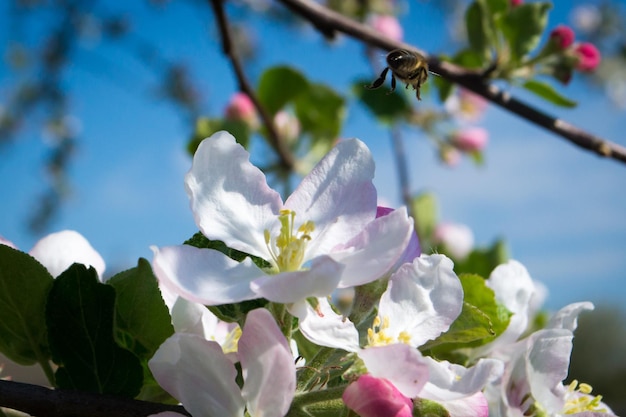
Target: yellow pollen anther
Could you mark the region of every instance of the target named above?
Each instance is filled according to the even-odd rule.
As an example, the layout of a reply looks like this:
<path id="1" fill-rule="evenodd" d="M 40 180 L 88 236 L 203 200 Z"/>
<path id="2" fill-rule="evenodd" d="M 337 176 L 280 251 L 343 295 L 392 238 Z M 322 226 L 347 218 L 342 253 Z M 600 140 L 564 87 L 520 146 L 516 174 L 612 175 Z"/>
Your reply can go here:
<path id="1" fill-rule="evenodd" d="M 388 334 L 390 325 L 389 317 L 385 316 L 382 320 L 378 315 L 374 320 L 370 329 L 368 329 L 368 346 L 382 346 L 397 343 L 402 343 L 409 344 L 411 339 L 410 334 L 405 331 L 401 331 L 396 338 Z"/>
<path id="2" fill-rule="evenodd" d="M 283 272 L 288 271 L 295 271 L 301 268 L 304 258 L 306 248 L 306 244 L 311 238 L 310 234 L 314 231 L 315 227 L 313 222 L 309 221 L 305 222 L 297 229 L 297 233 L 294 233 L 295 212 L 287 209 L 282 209 L 279 213 L 278 219 L 281 225 L 279 234 L 273 242 L 269 229 L 264 231 L 264 238 L 272 259 L 279 271 Z"/>
<path id="3" fill-rule="evenodd" d="M 563 414 L 573 414 L 587 411 L 600 412 L 607 412 L 608 410 L 601 405 L 602 395 L 591 396 L 592 388 L 589 384 L 583 383 L 579 384 L 577 380 L 573 380 L 567 387 L 566 401 L 563 410 Z"/>

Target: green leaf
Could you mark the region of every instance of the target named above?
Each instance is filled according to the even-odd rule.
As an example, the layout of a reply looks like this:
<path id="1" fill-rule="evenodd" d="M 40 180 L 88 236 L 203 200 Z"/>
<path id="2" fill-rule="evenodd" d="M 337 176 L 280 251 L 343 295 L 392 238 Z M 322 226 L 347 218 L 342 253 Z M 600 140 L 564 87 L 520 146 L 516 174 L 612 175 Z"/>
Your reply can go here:
<path id="1" fill-rule="evenodd" d="M 455 63 L 465 68 L 477 69 L 482 67 L 485 61 L 481 54 L 477 52 L 470 49 L 465 49 L 460 51 L 452 58 L 451 62 Z"/>
<path id="2" fill-rule="evenodd" d="M 302 131 L 310 133 L 313 137 L 326 138 L 330 138 L 333 142 L 339 135 L 346 110 L 345 105 L 345 99 L 328 86 L 321 84 L 311 84 L 309 89 L 304 90 L 294 99 L 295 113 L 300 123 Z"/>
<path id="3" fill-rule="evenodd" d="M 423 249 L 427 247 L 433 236 L 438 220 L 438 214 L 437 201 L 435 195 L 432 193 L 423 193 L 412 198 L 411 211 L 415 221 L 415 229 Z"/>
<path id="4" fill-rule="evenodd" d="M 369 89 L 365 87 L 370 85 L 371 81 L 362 79 L 354 83 L 352 87 L 352 91 L 356 98 L 383 123 L 390 124 L 400 119 L 410 116 L 411 108 L 405 94 L 398 93 L 399 87 L 396 92 L 391 93 L 383 86 L 377 89 Z"/>
<path id="5" fill-rule="evenodd" d="M 211 249 L 216 250 L 239 262 L 243 261 L 246 257 L 250 257 L 251 259 L 258 267 L 263 269 L 271 267 L 271 264 L 267 261 L 263 259 L 226 246 L 224 242 L 215 240 L 211 240 L 204 236 L 201 232 L 196 232 L 191 238 L 184 242 L 184 244 L 203 249 Z"/>
<path id="6" fill-rule="evenodd" d="M 55 374 L 57 387 L 125 396 L 132 398 L 139 393 L 143 379 L 143 371 L 139 359 L 130 352 L 120 347 L 115 343 L 113 330 L 115 294 L 113 287 L 99 282 L 94 268 L 87 270 L 84 265 L 74 264 L 56 279 L 49 294 L 46 309 L 46 318 L 50 348 L 54 362 L 60 365 Z"/>
<path id="7" fill-rule="evenodd" d="M 563 107 L 572 108 L 577 106 L 578 103 L 563 96 L 550 85 L 546 83 L 540 81 L 534 80 L 527 80 L 523 85 L 523 87 L 544 99 L 556 105 Z"/>
<path id="8" fill-rule="evenodd" d="M 496 266 L 506 262 L 508 259 L 508 252 L 505 241 L 501 240 L 497 240 L 491 247 L 473 250 L 465 260 L 455 260 L 455 270 L 457 274 L 467 273 L 478 274 L 485 277 L 488 277 Z"/>
<path id="9" fill-rule="evenodd" d="M 211 119 L 204 117 L 197 118 L 195 130 L 187 145 L 187 150 L 192 157 L 200 143 L 206 138 L 219 131 L 225 130 L 232 134 L 235 138 L 244 148 L 248 148 L 251 133 L 250 128 L 244 121 L 239 120 L 217 119 Z"/>
<path id="10" fill-rule="evenodd" d="M 452 324 L 448 331 L 433 341 L 429 342 L 420 348 L 420 350 L 430 350 L 433 355 L 440 358 L 452 358 L 454 350 L 465 347 L 477 347 L 490 342 L 498 336 L 507 328 L 511 314 L 507 309 L 496 302 L 494 291 L 487 286 L 485 281 L 481 276 L 466 274 L 459 276 L 464 292 L 464 302 L 461 314 Z"/>
<path id="11" fill-rule="evenodd" d="M 490 57 L 491 40 L 492 38 L 490 30 L 491 29 L 487 18 L 487 11 L 481 2 L 473 2 L 467 9 L 465 17 L 469 46 L 481 60 L 481 64 L 488 61 Z"/>
<path id="12" fill-rule="evenodd" d="M 499 14 L 505 12 L 510 6 L 510 0 L 483 0 L 488 8 L 489 12 L 493 15 Z"/>
<path id="13" fill-rule="evenodd" d="M 503 34 L 509 45 L 512 63 L 520 63 L 525 56 L 538 46 L 548 20 L 548 13 L 552 6 L 550 3 L 536 2 L 531 3 L 524 3 L 514 8 L 508 13 L 504 15 L 498 21 L 499 26 Z"/>
<path id="14" fill-rule="evenodd" d="M 112 286 L 116 292 L 115 315 L 115 323 L 117 340 L 119 345 L 131 351 L 138 357 L 146 360 L 152 357 L 158 348 L 174 331 L 168 309 L 163 300 L 158 285 L 157 280 L 148 261 L 142 258 L 138 262 L 137 267 L 119 273 L 110 279 L 107 284 Z"/>
<path id="15" fill-rule="evenodd" d="M 11 360 L 22 365 L 31 365 L 38 362 L 47 361 L 50 356 L 48 344 L 45 317 L 45 305 L 47 297 L 54 280 L 45 267 L 29 255 L 5 245 L 0 244 L 0 351 Z"/>
<path id="16" fill-rule="evenodd" d="M 299 95 L 308 90 L 309 84 L 306 78 L 298 71 L 290 67 L 284 66 L 279 66 L 267 69 L 261 76 L 258 86 L 257 93 L 259 101 L 269 113 L 273 115 L 285 106 L 288 102 L 292 101 Z"/>

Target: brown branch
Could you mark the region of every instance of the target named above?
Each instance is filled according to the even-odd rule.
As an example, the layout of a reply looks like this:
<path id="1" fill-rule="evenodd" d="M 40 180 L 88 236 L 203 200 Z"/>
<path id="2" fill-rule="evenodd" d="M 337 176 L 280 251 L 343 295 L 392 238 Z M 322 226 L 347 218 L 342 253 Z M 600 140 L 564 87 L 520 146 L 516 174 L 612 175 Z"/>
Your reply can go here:
<path id="1" fill-rule="evenodd" d="M 113 415 L 121 417 L 143 417 L 167 411 L 171 411 L 187 416 L 191 416 L 183 407 L 135 400 L 114 396 L 78 391 L 51 389 L 40 386 L 17 382 L 0 380 L 0 406 L 24 412 L 32 416 L 47 417 L 109 417 Z"/>
<path id="2" fill-rule="evenodd" d="M 217 20 L 221 35 L 223 52 L 228 57 L 230 61 L 238 81 L 240 91 L 248 95 L 255 107 L 268 133 L 268 140 L 277 153 L 282 167 L 289 171 L 293 169 L 295 162 L 292 154 L 280 137 L 277 131 L 270 115 L 261 104 L 255 92 L 247 78 L 233 44 L 228 22 L 223 5 L 224 0 L 209 0 L 214 11 Z"/>
<path id="3" fill-rule="evenodd" d="M 428 58 L 430 70 L 435 73 L 484 97 L 492 102 L 513 113 L 562 137 L 575 145 L 593 152 L 600 156 L 610 158 L 626 164 L 626 147 L 603 139 L 587 132 L 565 121 L 546 114 L 509 95 L 495 86 L 487 83 L 481 73 L 463 68 L 447 62 L 443 62 L 406 43 L 398 42 L 382 36 L 377 32 L 364 25 L 326 8 L 311 0 L 279 0 L 284 5 L 310 22 L 326 36 L 338 31 L 360 40 L 372 46 L 387 50 L 402 48 L 415 50 Z"/>

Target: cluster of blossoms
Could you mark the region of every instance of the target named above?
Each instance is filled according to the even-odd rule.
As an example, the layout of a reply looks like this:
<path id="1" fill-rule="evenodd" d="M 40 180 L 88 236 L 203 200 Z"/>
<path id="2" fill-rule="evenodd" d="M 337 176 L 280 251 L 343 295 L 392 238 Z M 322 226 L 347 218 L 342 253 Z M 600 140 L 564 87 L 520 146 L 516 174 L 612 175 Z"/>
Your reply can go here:
<path id="1" fill-rule="evenodd" d="M 522 338 L 534 310 L 533 298 L 537 288 L 523 266 L 515 261 L 497 267 L 486 281 L 497 302 L 512 314 L 505 331 L 488 343 L 460 348 L 466 360 L 460 365 L 433 355 L 432 342 L 450 330 L 464 305 L 464 287 L 447 256 L 421 254 L 411 219 L 404 208 L 393 210 L 377 207 L 377 195 L 372 183 L 374 164 L 368 148 L 356 139 L 342 141 L 322 160 L 285 201 L 267 185 L 264 174 L 250 163 L 248 154 L 229 133 L 220 132 L 201 142 L 185 182 L 197 225 L 205 237 L 250 255 L 239 263 L 218 250 L 184 245 L 154 248 L 153 267 L 163 291 L 173 301 L 172 314 L 177 332 L 160 347 L 148 365 L 159 383 L 194 415 L 242 416 L 245 409 L 250 416 L 314 415 L 349 408 L 362 416 L 409 416 L 428 411 L 436 415 L 469 416 L 555 415 L 588 411 L 613 414 L 584 384 L 564 386 L 577 316 L 581 311 L 593 308 L 589 302 L 570 305 L 558 312 L 545 328 Z M 240 305 L 254 301 L 261 307 L 250 310 L 242 321 L 217 337 L 199 323 L 212 313 L 203 306 Z"/>
<path id="2" fill-rule="evenodd" d="M 346 415 L 346 408 L 363 417 L 431 415 L 435 416 L 614 415 L 588 385 L 575 383 L 564 386 L 578 313 L 594 308 L 589 302 L 572 304 L 557 312 L 545 328 L 525 335 L 537 307 L 538 288 L 522 265 L 513 260 L 494 269 L 488 279 L 478 281 L 457 276 L 452 260 L 441 254 L 423 254 L 406 208 L 390 209 L 377 206 L 377 194 L 373 185 L 374 163 L 369 149 L 357 139 L 340 141 L 317 165 L 285 201 L 267 185 L 265 175 L 249 161 L 249 154 L 229 133 L 219 132 L 200 143 L 185 182 L 196 224 L 209 245 L 153 247 L 153 267 L 176 332 L 159 347 L 148 366 L 161 387 L 179 401 L 192 416 L 293 416 Z M 482 287 L 510 317 L 497 336 L 481 343 L 464 343 L 462 317 L 469 293 Z M 102 260 L 81 235 L 67 231 L 46 238 L 31 251 L 49 269 L 65 269 L 68 257 L 57 249 L 72 245 L 72 253 L 85 255 L 73 261 L 104 267 Z M 218 241 L 247 256 L 239 262 L 209 244 Z M 171 411 L 159 416 L 176 416 Z"/>
<path id="3" fill-rule="evenodd" d="M 568 84 L 572 76 L 572 71 L 577 70 L 583 72 L 592 72 L 597 68 L 601 61 L 601 54 L 595 45 L 587 42 L 575 42 L 575 33 L 569 26 L 563 25 L 559 25 L 550 32 L 548 43 L 540 53 L 538 58 L 542 60 L 546 57 L 545 66 L 546 71 L 564 84 Z"/>

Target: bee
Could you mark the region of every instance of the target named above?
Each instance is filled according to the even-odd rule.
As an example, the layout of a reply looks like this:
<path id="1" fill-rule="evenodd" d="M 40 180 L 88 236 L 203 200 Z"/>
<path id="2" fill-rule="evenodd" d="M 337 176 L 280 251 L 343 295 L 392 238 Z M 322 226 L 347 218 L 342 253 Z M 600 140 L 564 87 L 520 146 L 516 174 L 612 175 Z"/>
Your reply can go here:
<path id="1" fill-rule="evenodd" d="M 421 101 L 420 92 L 420 87 L 426 82 L 428 75 L 428 64 L 426 58 L 420 54 L 416 52 L 404 49 L 394 49 L 386 55 L 387 66 L 381 73 L 379 78 L 366 88 L 371 89 L 375 89 L 381 86 L 384 81 L 389 70 L 391 70 L 391 89 L 389 93 L 395 91 L 396 85 L 396 78 L 400 81 L 406 84 L 406 89 L 411 85 L 416 92 L 417 99 Z"/>

